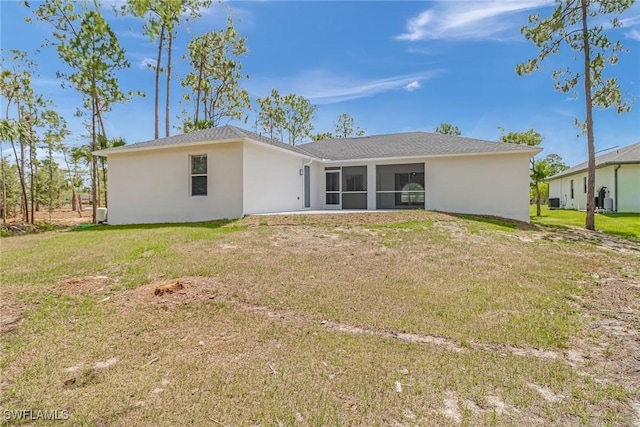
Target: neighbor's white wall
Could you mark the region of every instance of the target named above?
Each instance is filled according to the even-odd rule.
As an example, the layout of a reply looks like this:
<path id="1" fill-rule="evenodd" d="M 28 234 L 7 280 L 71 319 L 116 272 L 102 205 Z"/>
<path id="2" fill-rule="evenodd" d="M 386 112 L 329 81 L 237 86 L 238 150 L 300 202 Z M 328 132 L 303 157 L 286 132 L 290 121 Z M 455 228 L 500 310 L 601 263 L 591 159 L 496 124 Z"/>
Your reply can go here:
<path id="1" fill-rule="evenodd" d="M 237 218 L 242 216 L 242 143 L 238 142 L 195 147 L 141 151 L 130 153 L 112 154 L 108 159 L 108 177 L 109 181 L 108 204 L 108 223 L 114 224 L 177 222 L 191 222 L 227 218 Z M 190 196 L 190 155 L 208 154 L 208 196 Z"/>
<path id="2" fill-rule="evenodd" d="M 622 164 L 618 171 L 618 195 L 619 199 L 618 208 L 618 212 L 640 212 L 640 164 Z"/>
<path id="3" fill-rule="evenodd" d="M 584 192 L 584 179 L 587 175 L 585 171 L 582 173 L 574 174 L 551 181 L 549 189 L 549 197 L 556 197 L 560 198 L 560 207 L 566 209 L 586 210 L 586 195 Z M 571 197 L 571 180 L 574 180 L 574 198 Z M 598 176 L 596 176 L 596 192 L 599 187 L 597 187 Z"/>
<path id="4" fill-rule="evenodd" d="M 460 213 L 492 215 L 529 222 L 529 154 L 511 153 L 510 154 L 432 158 L 425 159 L 425 199 L 426 209 Z"/>
<path id="5" fill-rule="evenodd" d="M 560 198 L 560 207 L 563 207 L 564 200 L 563 191 L 563 179 L 556 179 L 549 182 L 549 198 Z"/>
<path id="6" fill-rule="evenodd" d="M 300 170 L 305 162 L 303 158 L 293 154 L 268 147 L 263 147 L 251 142 L 245 142 L 243 150 L 244 178 L 244 214 L 264 213 L 302 210 L 304 201 L 303 197 L 304 183 Z"/>
<path id="7" fill-rule="evenodd" d="M 557 179 L 550 182 L 549 193 L 549 197 L 559 197 L 565 209 L 574 209 L 585 210 L 587 199 L 584 190 L 584 179 L 587 175 L 586 170 L 579 173 Z M 622 165 L 618 171 L 618 212 L 640 212 L 640 165 Z M 614 209 L 616 205 L 615 188 L 615 165 L 612 165 L 596 169 L 595 196 L 597 196 L 600 188 L 604 186 L 608 188 L 610 197 L 614 200 Z M 574 180 L 574 198 L 571 200 L 571 180 Z"/>

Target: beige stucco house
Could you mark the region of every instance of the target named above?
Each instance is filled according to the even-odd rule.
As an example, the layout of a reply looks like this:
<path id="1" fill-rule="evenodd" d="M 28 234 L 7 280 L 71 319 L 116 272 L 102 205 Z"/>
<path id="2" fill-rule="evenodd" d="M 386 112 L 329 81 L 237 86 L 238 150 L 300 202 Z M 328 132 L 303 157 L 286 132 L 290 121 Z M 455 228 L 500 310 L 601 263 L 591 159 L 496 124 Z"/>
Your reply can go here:
<path id="1" fill-rule="evenodd" d="M 597 208 L 608 212 L 640 212 L 640 142 L 596 157 L 595 195 Z M 551 177 L 549 181 L 549 206 L 554 208 L 585 210 L 587 201 L 587 161 Z"/>
<path id="2" fill-rule="evenodd" d="M 498 216 L 529 222 L 529 160 L 541 149 L 510 144 L 419 132 L 327 140 L 292 146 L 231 125 L 99 151 L 94 154 L 108 157 L 108 222 L 114 224 L 203 221 L 226 218 L 238 218 L 248 214 L 312 210 L 347 209 L 426 209 L 450 212 Z"/>

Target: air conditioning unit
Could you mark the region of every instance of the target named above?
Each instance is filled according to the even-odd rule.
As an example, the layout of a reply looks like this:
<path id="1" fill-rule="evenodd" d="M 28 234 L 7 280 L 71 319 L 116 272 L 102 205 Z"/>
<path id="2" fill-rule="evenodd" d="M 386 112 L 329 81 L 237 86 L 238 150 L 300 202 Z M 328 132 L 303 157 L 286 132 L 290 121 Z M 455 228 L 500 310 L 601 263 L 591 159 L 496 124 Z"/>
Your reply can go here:
<path id="1" fill-rule="evenodd" d="M 560 198 L 549 198 L 548 201 L 548 205 L 549 209 L 559 209 L 560 207 Z"/>
<path id="2" fill-rule="evenodd" d="M 604 199 L 604 206 L 605 212 L 613 212 L 613 199 L 609 197 L 608 197 Z"/>

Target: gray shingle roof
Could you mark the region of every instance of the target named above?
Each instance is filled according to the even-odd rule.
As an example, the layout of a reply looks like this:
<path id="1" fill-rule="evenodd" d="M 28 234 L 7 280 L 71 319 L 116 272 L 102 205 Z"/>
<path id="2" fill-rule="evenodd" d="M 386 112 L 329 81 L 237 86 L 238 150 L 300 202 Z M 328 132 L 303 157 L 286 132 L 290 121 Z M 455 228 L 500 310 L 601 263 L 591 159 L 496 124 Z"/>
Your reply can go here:
<path id="1" fill-rule="evenodd" d="M 540 149 L 526 146 L 445 135 L 416 132 L 325 140 L 294 146 L 230 125 L 217 127 L 124 146 L 95 152 L 99 155 L 107 155 L 111 153 L 132 151 L 144 149 L 162 148 L 204 142 L 247 138 L 281 148 L 306 156 L 335 161 L 346 160 L 449 155 L 511 152 L 523 152 L 538 153 Z"/>
<path id="2" fill-rule="evenodd" d="M 596 168 L 614 164 L 619 164 L 640 163 L 640 141 L 638 143 L 612 151 L 608 153 L 595 157 Z M 582 172 L 588 169 L 588 162 L 584 162 L 551 177 L 550 179 L 554 179 Z"/>
<path id="3" fill-rule="evenodd" d="M 189 144 L 201 142 L 215 141 L 247 138 L 295 152 L 299 154 L 308 155 L 307 153 L 297 147 L 292 146 L 270 138 L 262 136 L 256 133 L 230 125 L 226 125 L 178 135 L 141 142 L 111 149 L 101 150 L 97 153 L 100 155 L 115 152 L 124 152 L 132 150 L 178 146 L 184 144 Z"/>
<path id="4" fill-rule="evenodd" d="M 425 156 L 490 153 L 528 151 L 538 153 L 540 149 L 526 146 L 445 135 L 422 132 L 403 133 L 351 138 L 325 140 L 304 144 L 299 147 L 317 157 L 330 160 L 342 160 Z"/>

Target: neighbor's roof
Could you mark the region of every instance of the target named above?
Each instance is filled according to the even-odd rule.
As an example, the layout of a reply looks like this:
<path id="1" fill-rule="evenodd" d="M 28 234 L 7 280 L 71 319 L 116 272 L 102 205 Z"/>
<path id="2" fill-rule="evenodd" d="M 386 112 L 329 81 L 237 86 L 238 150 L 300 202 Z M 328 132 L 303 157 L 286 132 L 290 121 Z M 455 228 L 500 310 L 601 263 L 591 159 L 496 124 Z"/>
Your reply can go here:
<path id="1" fill-rule="evenodd" d="M 162 148 L 166 148 L 183 145 L 230 140 L 237 140 L 247 138 L 304 155 L 309 155 L 298 148 L 267 137 L 262 136 L 256 133 L 228 125 L 216 127 L 187 133 L 123 146 L 119 147 L 96 151 L 95 154 L 102 155 L 147 149 Z"/>
<path id="2" fill-rule="evenodd" d="M 520 152 L 538 153 L 542 149 L 520 145 L 421 132 L 415 132 L 348 138 L 330 139 L 294 146 L 230 125 L 226 125 L 209 129 L 103 150 L 96 151 L 97 156 L 151 149 L 167 148 L 176 146 L 230 140 L 237 140 L 246 138 L 291 151 L 304 156 L 333 161 L 431 156 Z"/>
<path id="3" fill-rule="evenodd" d="M 364 159 L 410 157 L 470 154 L 503 153 L 508 152 L 523 152 L 538 153 L 542 149 L 521 145 L 489 141 L 423 132 L 409 132 L 405 133 L 369 136 L 354 138 L 342 138 L 325 140 L 304 144 L 298 147 L 320 158 L 330 160 L 341 160 Z"/>
<path id="4" fill-rule="evenodd" d="M 595 157 L 596 168 L 603 167 L 608 165 L 623 164 L 631 164 L 640 163 L 640 142 L 621 148 L 599 156 Z M 588 162 L 584 162 L 568 169 L 551 177 L 550 179 L 554 179 L 582 172 L 588 169 Z"/>

